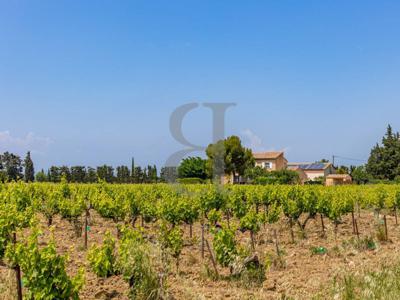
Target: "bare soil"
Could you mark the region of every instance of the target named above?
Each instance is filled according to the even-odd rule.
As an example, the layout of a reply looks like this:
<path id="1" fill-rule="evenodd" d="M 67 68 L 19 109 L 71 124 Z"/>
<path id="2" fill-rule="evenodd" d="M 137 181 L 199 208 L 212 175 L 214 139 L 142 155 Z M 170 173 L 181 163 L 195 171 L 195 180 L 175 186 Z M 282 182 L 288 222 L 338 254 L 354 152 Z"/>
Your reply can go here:
<path id="1" fill-rule="evenodd" d="M 188 226 L 184 226 L 186 243 L 181 258 L 179 275 L 173 265 L 167 279 L 169 292 L 174 299 L 282 299 L 289 297 L 296 299 L 311 299 L 317 292 L 326 291 L 326 299 L 330 299 L 329 289 L 334 278 L 351 272 L 355 273 L 366 269 L 371 270 L 377 269 L 383 264 L 398 262 L 400 243 L 400 226 L 396 226 L 394 216 L 387 216 L 389 241 L 383 242 L 378 241 L 376 228 L 377 220 L 373 212 L 363 210 L 357 218 L 360 237 L 372 236 L 377 246 L 375 250 L 359 250 L 353 246 L 357 236 L 353 234 L 351 214 L 343 218 L 343 223 L 339 225 L 336 241 L 333 224 L 325 218 L 326 237 L 321 237 L 321 225 L 319 216 L 308 223 L 306 229 L 306 238 L 301 237 L 299 226 L 295 226 L 295 243 L 292 243 L 288 223 L 282 218 L 278 224 L 267 225 L 256 235 L 256 250 L 263 264 L 268 254 L 275 254 L 275 240 L 273 236 L 273 229 L 277 229 L 279 247 L 283 251 L 282 260 L 285 265 L 280 267 L 272 266 L 266 271 L 266 279 L 262 286 L 249 287 L 240 282 L 229 279 L 229 270 L 218 267 L 222 278 L 217 281 L 206 275 L 205 265 L 212 269 L 211 261 L 207 252 L 204 261 L 201 257 L 200 241 L 201 229 L 199 223 L 193 226 L 193 238 L 190 243 Z M 59 253 L 68 254 L 69 258 L 68 267 L 69 274 L 74 275 L 82 265 L 86 271 L 84 287 L 80 293 L 81 299 L 107 299 L 124 300 L 128 299 L 129 286 L 119 275 L 104 279 L 97 277 L 90 269 L 86 260 L 86 251 L 83 246 L 83 238 L 77 238 L 70 223 L 57 216 L 54 220 L 54 235 Z M 94 243 L 101 244 L 105 231 L 109 230 L 117 237 L 116 225 L 113 221 L 104 219 L 92 211 L 89 239 L 89 246 Z M 0 267 L 0 299 L 13 299 L 15 292 L 15 274 L 3 264 Z M 237 232 L 237 239 L 242 247 L 250 248 L 250 234 Z M 49 239 L 51 234 L 44 219 L 41 219 L 43 234 L 41 241 L 44 245 Z M 312 253 L 311 247 L 325 247 L 328 253 L 320 255 Z M 144 224 L 151 235 L 157 231 L 153 224 Z M 206 233 L 206 238 L 211 243 L 212 237 Z M 29 234 L 26 229 L 20 236 Z"/>

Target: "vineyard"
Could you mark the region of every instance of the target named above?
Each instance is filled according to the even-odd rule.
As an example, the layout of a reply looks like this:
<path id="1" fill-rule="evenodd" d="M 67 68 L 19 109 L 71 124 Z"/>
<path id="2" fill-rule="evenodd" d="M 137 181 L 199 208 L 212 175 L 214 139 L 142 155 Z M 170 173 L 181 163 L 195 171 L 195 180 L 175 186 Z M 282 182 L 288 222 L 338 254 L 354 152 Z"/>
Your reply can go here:
<path id="1" fill-rule="evenodd" d="M 397 225 L 397 211 L 400 206 L 400 185 L 341 186 L 337 187 L 309 186 L 261 186 L 231 185 L 222 187 L 210 185 L 172 185 L 162 184 L 124 185 L 110 184 L 26 183 L 18 182 L 0 185 L 0 299 L 151 299 L 239 299 L 298 299 L 311 298 L 348 271 L 363 267 L 374 268 L 386 262 L 394 262 L 400 243 L 400 231 Z M 341 294 L 341 289 L 337 288 L 334 293 Z"/>

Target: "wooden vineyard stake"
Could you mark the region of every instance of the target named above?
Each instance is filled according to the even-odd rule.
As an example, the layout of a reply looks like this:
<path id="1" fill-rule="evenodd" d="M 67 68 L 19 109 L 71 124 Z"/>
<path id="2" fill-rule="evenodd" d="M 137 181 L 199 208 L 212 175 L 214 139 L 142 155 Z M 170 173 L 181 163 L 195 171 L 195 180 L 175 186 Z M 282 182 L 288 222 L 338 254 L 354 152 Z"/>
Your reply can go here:
<path id="1" fill-rule="evenodd" d="M 205 240 L 208 251 L 210 255 L 210 256 L 213 266 L 215 273 L 217 276 L 218 278 L 219 276 L 219 275 L 215 259 L 208 241 L 209 240 Z"/>
<path id="2" fill-rule="evenodd" d="M 201 255 L 204 260 L 204 223 L 202 223 L 201 226 Z"/>
<path id="3" fill-rule="evenodd" d="M 255 246 L 254 235 L 253 231 L 250 231 L 251 243 L 252 250 L 255 251 Z"/>
<path id="4" fill-rule="evenodd" d="M 88 223 L 89 211 L 90 210 L 86 209 L 85 218 L 85 223 L 84 227 L 85 225 L 84 238 L 84 246 L 86 250 L 88 247 L 88 233 L 89 227 Z"/>
<path id="5" fill-rule="evenodd" d="M 387 242 L 388 240 L 388 231 L 387 222 L 386 215 L 384 215 L 384 219 L 385 233 L 385 238 Z"/>
<path id="6" fill-rule="evenodd" d="M 293 224 L 292 218 L 289 219 L 290 224 L 290 228 L 291 242 L 294 243 L 295 243 L 294 237 Z"/>
<path id="7" fill-rule="evenodd" d="M 324 223 L 323 216 L 324 215 L 320 214 L 321 223 L 322 229 L 322 237 L 325 237 L 325 227 Z"/>
<path id="8" fill-rule="evenodd" d="M 352 222 L 353 234 L 357 233 L 356 232 L 355 227 L 355 222 L 354 211 L 352 211 L 351 214 L 352 218 Z"/>
<path id="9" fill-rule="evenodd" d="M 277 231 L 278 230 L 274 229 L 274 235 L 275 243 L 276 253 L 278 257 L 280 256 L 279 243 L 278 245 Z"/>
<path id="10" fill-rule="evenodd" d="M 17 298 L 18 300 L 22 300 L 22 290 L 21 273 L 20 267 L 17 263 L 14 267 L 16 277 L 17 287 Z M 14 245 L 17 243 L 16 232 L 14 232 L 13 235 L 13 241 Z"/>
<path id="11" fill-rule="evenodd" d="M 358 240 L 359 238 L 359 233 L 357 221 L 355 218 L 355 228 L 357 236 Z"/>
<path id="12" fill-rule="evenodd" d="M 395 221 L 396 227 L 398 224 L 397 213 L 397 209 L 395 205 L 394 209 Z"/>

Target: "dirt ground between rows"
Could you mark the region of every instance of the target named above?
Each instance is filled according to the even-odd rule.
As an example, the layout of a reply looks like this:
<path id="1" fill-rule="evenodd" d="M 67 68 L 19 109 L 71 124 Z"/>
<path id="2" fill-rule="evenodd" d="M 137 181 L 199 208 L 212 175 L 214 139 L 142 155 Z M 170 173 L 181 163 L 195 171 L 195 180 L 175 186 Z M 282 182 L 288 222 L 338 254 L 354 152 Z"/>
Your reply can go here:
<path id="1" fill-rule="evenodd" d="M 355 273 L 366 269 L 371 270 L 378 269 L 382 264 L 397 261 L 400 247 L 400 226 L 396 226 L 394 216 L 387 216 L 390 242 L 379 242 L 376 237 L 376 219 L 373 212 L 367 211 L 362 211 L 359 217 L 357 214 L 358 225 L 361 236 L 373 236 L 377 246 L 377 250 L 360 251 L 349 245 L 345 246 L 346 242 L 355 237 L 352 231 L 352 220 L 350 215 L 343 218 L 343 223 L 339 225 L 336 242 L 334 236 L 334 228 L 331 222 L 325 220 L 327 238 L 321 238 L 321 226 L 319 217 L 309 222 L 306 228 L 307 238 L 301 239 L 297 225 L 295 228 L 296 240 L 295 244 L 291 243 L 290 232 L 286 221 L 282 217 L 279 223 L 272 225 L 268 225 L 259 232 L 256 239 L 256 251 L 263 262 L 267 253 L 274 253 L 276 248 L 272 234 L 273 228 L 277 229 L 279 246 L 284 252 L 283 259 L 287 267 L 281 268 L 271 267 L 266 273 L 266 279 L 261 287 L 244 287 L 237 282 L 224 279 L 215 281 L 205 275 L 204 264 L 211 266 L 211 262 L 208 257 L 202 261 L 200 247 L 200 238 L 201 233 L 200 224 L 195 224 L 193 228 L 194 244 L 186 245 L 181 256 L 180 273 L 176 275 L 176 270 L 173 266 L 167 280 L 170 294 L 176 299 L 282 299 L 286 296 L 295 299 L 310 299 L 318 292 L 326 290 L 326 300 L 331 298 L 328 291 L 335 276 L 342 276 L 351 272 Z M 54 220 L 54 234 L 59 253 L 67 253 L 69 257 L 68 268 L 69 274 L 75 274 L 80 267 L 84 266 L 86 270 L 85 284 L 80 294 L 81 299 L 113 299 L 117 300 L 128 299 L 128 284 L 119 276 L 113 276 L 105 279 L 99 278 L 91 272 L 86 260 L 86 252 L 83 247 L 83 238 L 76 238 L 71 224 L 57 216 Z M 116 227 L 114 222 L 102 218 L 93 211 L 89 235 L 89 244 L 101 243 L 105 232 L 109 229 L 116 237 Z M 15 292 L 14 273 L 2 264 L 0 268 L 0 299 L 12 299 Z M 240 244 L 244 246 L 250 246 L 250 234 L 237 232 L 237 237 Z M 49 240 L 50 234 L 45 220 L 41 218 L 41 225 L 43 232 L 41 239 L 43 244 Z M 312 255 L 310 248 L 323 246 L 328 250 L 327 254 L 319 255 Z M 146 224 L 145 228 L 151 233 L 156 232 L 154 225 Z M 185 236 L 188 241 L 189 227 L 185 226 Z M 230 273 L 219 266 L 219 271 L 223 274 Z M 207 235 L 207 240 L 212 241 L 211 235 Z M 23 235 L 28 235 L 26 230 Z"/>

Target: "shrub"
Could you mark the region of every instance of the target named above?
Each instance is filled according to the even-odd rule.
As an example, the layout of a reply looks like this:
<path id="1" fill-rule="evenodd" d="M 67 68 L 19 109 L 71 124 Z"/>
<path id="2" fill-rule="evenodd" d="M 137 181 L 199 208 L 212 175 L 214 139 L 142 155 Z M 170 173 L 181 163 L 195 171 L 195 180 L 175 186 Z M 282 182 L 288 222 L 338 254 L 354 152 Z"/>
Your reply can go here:
<path id="1" fill-rule="evenodd" d="M 105 237 L 101 246 L 93 245 L 88 254 L 88 260 L 91 268 L 96 275 L 100 277 L 108 277 L 115 274 L 117 271 L 116 266 L 115 245 L 115 241 L 111 236 L 110 232 L 106 232 Z"/>
<path id="2" fill-rule="evenodd" d="M 258 265 L 252 264 L 248 266 L 247 266 L 245 270 L 241 272 L 238 278 L 240 285 L 246 288 L 255 287 L 260 287 L 266 279 L 266 274 L 265 276 L 266 269 L 264 265 L 260 264 Z"/>
<path id="3" fill-rule="evenodd" d="M 201 184 L 205 182 L 204 180 L 200 178 L 195 178 L 196 177 L 192 178 L 181 178 L 177 179 L 177 182 L 183 184 Z"/>
<path id="4" fill-rule="evenodd" d="M 129 282 L 131 299 L 146 299 L 150 300 L 164 298 L 163 296 L 165 292 L 165 282 L 158 277 L 155 264 L 155 259 L 151 256 L 152 250 L 148 243 L 142 237 L 141 233 L 128 229 L 124 229 L 122 237 L 117 264 L 120 271 L 126 281 Z"/>

